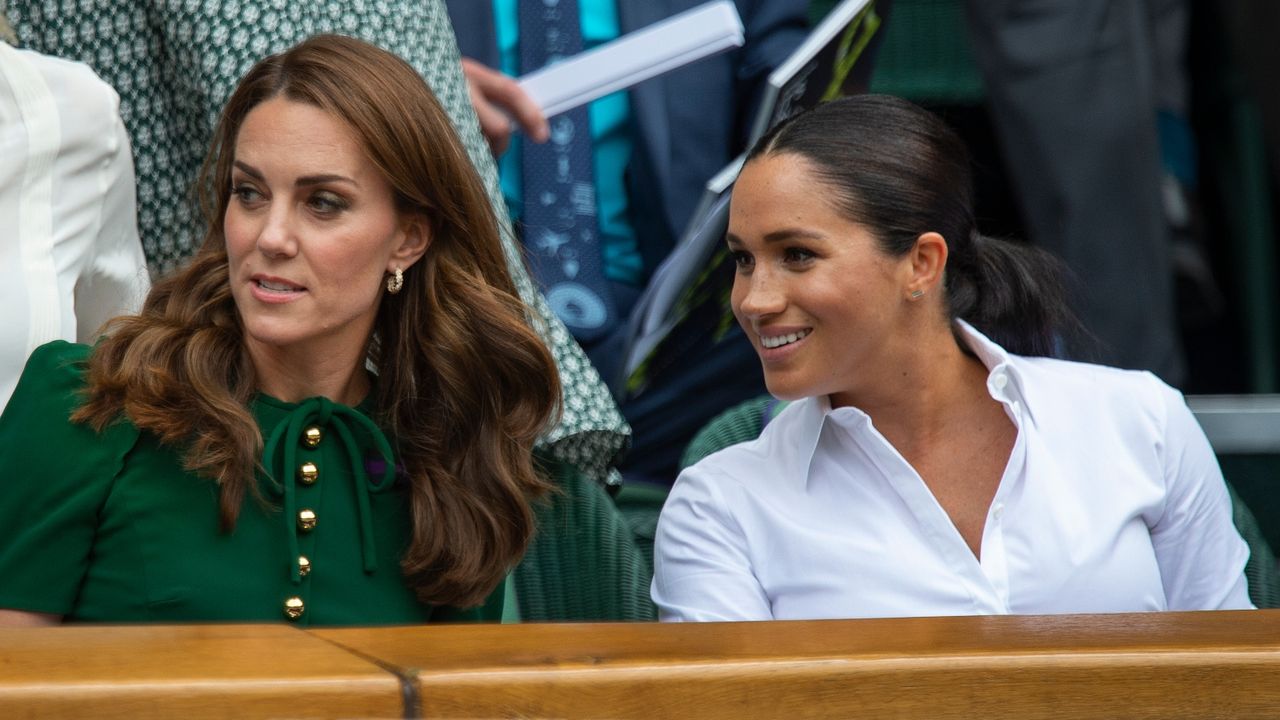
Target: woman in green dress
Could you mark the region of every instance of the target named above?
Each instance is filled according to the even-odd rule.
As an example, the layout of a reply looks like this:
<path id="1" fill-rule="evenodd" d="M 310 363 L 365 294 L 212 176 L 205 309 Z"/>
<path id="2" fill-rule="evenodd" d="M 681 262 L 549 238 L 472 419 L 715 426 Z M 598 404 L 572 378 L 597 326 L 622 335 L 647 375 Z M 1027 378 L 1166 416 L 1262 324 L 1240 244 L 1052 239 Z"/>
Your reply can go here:
<path id="1" fill-rule="evenodd" d="M 58 342 L 34 352 L 0 425 L 0 623 L 289 620 L 304 624 L 361 624 L 495 618 L 501 609 L 501 582 L 523 553 L 534 527 L 529 501 L 547 488 L 534 467 L 533 443 L 554 418 L 560 393 L 555 367 L 511 281 L 491 205 L 445 113 L 416 71 L 393 55 L 354 39 L 320 35 L 257 64 L 242 80 L 223 111 L 199 184 L 210 225 L 202 247 L 187 267 L 155 285 L 139 316 L 117 318 L 93 348 Z"/>

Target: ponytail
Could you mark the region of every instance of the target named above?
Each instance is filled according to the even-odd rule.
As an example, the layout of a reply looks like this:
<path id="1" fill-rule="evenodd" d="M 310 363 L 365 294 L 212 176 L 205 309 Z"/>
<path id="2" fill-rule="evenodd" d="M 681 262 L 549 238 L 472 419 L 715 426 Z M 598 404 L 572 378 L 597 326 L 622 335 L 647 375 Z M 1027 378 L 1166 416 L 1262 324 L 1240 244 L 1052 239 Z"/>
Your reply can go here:
<path id="1" fill-rule="evenodd" d="M 1064 264 L 1049 252 L 1029 245 L 990 238 L 973 230 L 960 252 L 952 252 L 948 260 L 945 287 L 952 317 L 965 320 L 985 335 L 1012 353 L 1032 356 L 1061 356 L 1068 344 L 1074 344 L 1080 334 L 1078 323 L 1068 309 L 1065 279 L 1070 276 Z"/>
<path id="2" fill-rule="evenodd" d="M 937 232 L 947 240 L 946 294 L 951 318 L 964 319 L 1011 352 L 1026 355 L 1059 356 L 1088 336 L 1068 308 L 1064 283 L 1068 275 L 1064 265 L 1047 252 L 1026 245 L 986 238 L 977 233 L 973 207 L 973 187 L 968 150 L 958 136 L 935 115 L 905 100 L 885 95 L 859 95 L 826 102 L 784 121 L 758 141 L 747 157 L 747 163 L 762 155 L 793 154 L 808 160 L 817 176 L 829 185 L 831 201 L 846 217 L 871 229 L 887 255 L 900 258 L 911 250 L 924 232 Z"/>

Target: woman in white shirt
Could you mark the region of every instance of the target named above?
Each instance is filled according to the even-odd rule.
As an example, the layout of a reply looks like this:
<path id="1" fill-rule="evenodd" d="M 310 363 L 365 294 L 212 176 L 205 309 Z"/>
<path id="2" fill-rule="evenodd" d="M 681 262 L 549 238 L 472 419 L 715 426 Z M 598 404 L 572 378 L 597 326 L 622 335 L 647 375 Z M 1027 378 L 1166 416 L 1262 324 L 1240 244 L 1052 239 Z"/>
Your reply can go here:
<path id="1" fill-rule="evenodd" d="M 136 222 L 135 179 L 129 139 L 119 113 L 119 97 L 87 65 L 12 47 L 0 39 L 0 411 L 6 406 L 29 355 L 36 347 L 55 339 L 92 343 L 101 324 L 111 317 L 137 311 L 150 285 Z"/>
<path id="2" fill-rule="evenodd" d="M 863 95 L 825 104 L 778 127 L 753 148 L 734 190 L 727 240 L 738 267 L 732 294 L 733 310 L 760 355 L 769 391 L 792 402 L 756 440 L 713 454 L 681 474 L 664 508 L 656 539 L 653 596 L 664 620 L 732 620 L 1250 608 L 1243 570 L 1249 552 L 1232 524 L 1229 497 L 1210 447 L 1178 392 L 1150 374 L 1051 359 L 1070 323 L 1055 262 L 1038 250 L 982 237 L 975 229 L 967 152 L 939 119 L 901 99 Z"/>

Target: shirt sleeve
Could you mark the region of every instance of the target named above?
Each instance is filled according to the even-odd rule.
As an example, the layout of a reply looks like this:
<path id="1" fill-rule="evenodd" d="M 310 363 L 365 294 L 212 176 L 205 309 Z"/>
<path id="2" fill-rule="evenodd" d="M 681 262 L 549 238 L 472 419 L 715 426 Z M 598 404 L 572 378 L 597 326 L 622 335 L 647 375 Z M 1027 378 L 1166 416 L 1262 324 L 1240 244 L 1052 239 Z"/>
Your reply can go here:
<path id="1" fill-rule="evenodd" d="M 659 619 L 668 622 L 766 620 L 773 619 L 771 604 L 752 568 L 745 535 L 733 516 L 732 508 L 721 491 L 725 485 L 739 492 L 741 488 L 730 479 L 694 465 L 682 472 L 662 510 L 655 539 L 655 575 L 652 586 L 652 597 L 659 610 Z"/>
<path id="2" fill-rule="evenodd" d="M 88 347 L 57 341 L 38 347 L 28 361 L 11 400 L 0 419 L 0 608 L 66 615 L 71 612 L 90 560 L 99 513 L 126 454 L 136 440 L 137 432 L 129 423 L 116 423 L 100 435 L 88 426 L 70 423 L 69 417 L 79 404 L 84 381 L 79 363 L 87 357 Z"/>
<path id="3" fill-rule="evenodd" d="M 77 280 L 74 299 L 77 341 L 90 344 L 96 340 L 96 334 L 103 323 L 114 316 L 137 312 L 150 286 L 146 263 L 137 228 L 136 185 L 129 138 L 118 112 L 119 100 L 114 91 L 104 88 L 110 100 L 110 133 L 102 141 L 102 157 L 98 165 L 98 186 L 102 191 L 95 236 L 88 249 L 92 256 Z"/>
<path id="4" fill-rule="evenodd" d="M 1162 516 L 1150 530 L 1169 610 L 1204 610 L 1253 608 L 1248 595 L 1244 569 L 1250 551 L 1233 524 L 1231 502 L 1221 471 L 1209 442 L 1180 394 L 1171 388 L 1162 386 L 1167 416 L 1162 451 L 1167 496 Z"/>

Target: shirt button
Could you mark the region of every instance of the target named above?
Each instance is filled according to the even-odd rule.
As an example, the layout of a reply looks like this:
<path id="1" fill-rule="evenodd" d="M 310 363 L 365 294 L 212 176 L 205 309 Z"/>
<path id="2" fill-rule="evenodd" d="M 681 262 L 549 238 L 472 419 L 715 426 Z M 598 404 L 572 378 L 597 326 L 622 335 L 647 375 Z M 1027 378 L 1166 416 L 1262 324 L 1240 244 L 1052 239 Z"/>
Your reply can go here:
<path id="1" fill-rule="evenodd" d="M 1001 520 L 1004 510 L 1004 505 L 1001 503 L 997 503 L 993 509 L 993 515 L 996 520 Z"/>
<path id="2" fill-rule="evenodd" d="M 309 426 L 303 431 L 302 440 L 303 445 L 309 448 L 314 448 L 318 446 L 323 436 L 321 428 L 317 426 Z"/>
<path id="3" fill-rule="evenodd" d="M 1008 376 L 1003 372 L 996 372 L 991 378 L 991 383 L 996 390 L 1003 390 L 1008 385 Z"/>
<path id="4" fill-rule="evenodd" d="M 305 462 L 299 468 L 298 473 L 298 477 L 301 482 L 306 485 L 313 485 L 318 479 L 318 466 L 312 462 Z"/>
<path id="5" fill-rule="evenodd" d="M 285 599 L 283 609 L 285 616 L 290 620 L 297 620 L 303 615 L 305 608 L 303 600 L 297 596 L 292 596 Z"/>
<path id="6" fill-rule="evenodd" d="M 311 564 L 308 558 L 300 555 L 298 558 L 298 565 L 300 576 L 305 577 L 311 572 Z"/>
<path id="7" fill-rule="evenodd" d="M 312 509 L 304 509 L 299 511 L 298 516 L 298 527 L 305 532 L 310 532 L 316 527 L 317 521 L 317 515 Z"/>

